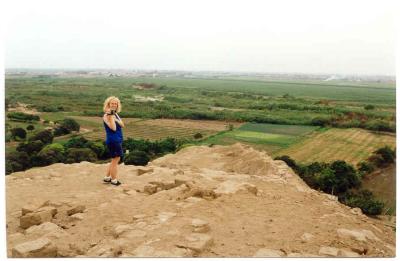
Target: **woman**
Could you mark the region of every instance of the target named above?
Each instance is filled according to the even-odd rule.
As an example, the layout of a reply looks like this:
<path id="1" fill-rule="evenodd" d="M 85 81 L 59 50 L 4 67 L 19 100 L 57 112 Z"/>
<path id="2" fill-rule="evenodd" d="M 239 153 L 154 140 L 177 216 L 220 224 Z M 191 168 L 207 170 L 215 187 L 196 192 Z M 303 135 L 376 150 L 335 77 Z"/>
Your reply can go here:
<path id="1" fill-rule="evenodd" d="M 121 110 L 121 104 L 119 99 L 115 96 L 111 96 L 106 99 L 104 103 L 103 110 L 105 113 L 103 116 L 103 123 L 105 128 L 106 134 L 106 142 L 107 146 L 112 158 L 112 160 L 108 168 L 106 175 L 103 180 L 105 182 L 110 183 L 117 186 L 122 183 L 117 179 L 117 167 L 120 160 L 123 155 L 122 145 L 123 137 L 122 128 L 125 126 L 118 114 Z"/>

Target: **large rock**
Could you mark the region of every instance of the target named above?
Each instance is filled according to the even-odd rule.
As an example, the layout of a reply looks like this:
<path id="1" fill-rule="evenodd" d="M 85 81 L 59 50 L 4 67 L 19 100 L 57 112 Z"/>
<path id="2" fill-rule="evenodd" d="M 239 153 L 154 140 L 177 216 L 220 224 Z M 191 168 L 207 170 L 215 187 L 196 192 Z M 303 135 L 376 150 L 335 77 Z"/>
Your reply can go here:
<path id="1" fill-rule="evenodd" d="M 74 206 L 73 206 L 68 209 L 67 210 L 67 215 L 71 216 L 72 215 L 76 214 L 77 213 L 82 213 L 85 209 L 86 207 L 83 205 L 76 205 Z"/>
<path id="2" fill-rule="evenodd" d="M 113 230 L 113 236 L 116 238 L 123 234 L 123 233 L 127 233 L 125 232 L 135 229 L 135 226 L 131 224 L 124 224 L 120 225 L 116 225 Z"/>
<path id="3" fill-rule="evenodd" d="M 360 254 L 357 253 L 350 250 L 344 249 L 340 249 L 338 255 L 340 257 L 360 257 Z"/>
<path id="4" fill-rule="evenodd" d="M 272 249 L 271 249 L 264 248 L 260 249 L 255 253 L 253 257 L 281 257 L 285 256 L 285 254 L 284 252 L 280 250 Z"/>
<path id="5" fill-rule="evenodd" d="M 303 242 L 303 243 L 311 241 L 315 236 L 309 233 L 304 233 L 301 237 L 301 242 Z"/>
<path id="6" fill-rule="evenodd" d="M 227 181 L 220 183 L 216 189 L 214 191 L 217 195 L 224 194 L 233 194 L 238 192 L 239 191 L 247 191 L 255 195 L 257 194 L 257 188 L 255 185 L 245 182 L 241 182 L 233 180 L 227 180 Z"/>
<path id="7" fill-rule="evenodd" d="M 178 247 L 183 247 L 194 251 L 198 253 L 202 252 L 210 247 L 213 243 L 213 239 L 210 235 L 206 234 L 198 233 L 193 233 L 185 237 L 185 242 L 177 244 Z"/>
<path id="8" fill-rule="evenodd" d="M 35 212 L 40 208 L 46 206 L 48 206 L 50 202 L 49 200 L 45 200 L 43 201 L 36 201 L 26 205 L 22 207 L 21 212 L 22 210 L 22 215 L 26 215 L 26 214 Z"/>
<path id="9" fill-rule="evenodd" d="M 380 239 L 376 237 L 374 233 L 368 230 L 352 230 L 340 228 L 341 229 L 337 229 L 337 233 L 339 237 L 351 239 L 363 242 L 366 242 L 368 238 L 370 240 L 380 241 Z"/>
<path id="10" fill-rule="evenodd" d="M 193 232 L 204 233 L 209 231 L 210 229 L 209 223 L 206 221 L 199 219 L 193 219 L 191 224 L 193 228 Z"/>
<path id="11" fill-rule="evenodd" d="M 42 223 L 51 221 L 53 217 L 52 210 L 44 210 L 44 211 L 29 213 L 28 213 L 25 215 L 20 217 L 20 227 L 26 229 L 34 225 L 38 225 Z"/>
<path id="12" fill-rule="evenodd" d="M 22 258 L 37 257 L 56 257 L 57 255 L 57 248 L 49 239 L 45 238 L 39 238 L 39 239 L 32 241 L 26 242 L 15 246 L 12 250 L 12 257 Z"/>
<path id="13" fill-rule="evenodd" d="M 324 247 L 321 247 L 319 251 L 319 255 L 328 256 L 330 256 L 334 257 L 338 256 L 339 253 L 339 249 L 332 247 L 328 247 L 322 246 Z"/>
<path id="14" fill-rule="evenodd" d="M 39 225 L 32 226 L 25 231 L 26 236 L 27 235 L 34 235 L 48 238 L 49 239 L 56 239 L 64 237 L 68 235 L 69 234 L 62 229 L 62 228 L 55 224 L 50 222 L 46 222 Z"/>

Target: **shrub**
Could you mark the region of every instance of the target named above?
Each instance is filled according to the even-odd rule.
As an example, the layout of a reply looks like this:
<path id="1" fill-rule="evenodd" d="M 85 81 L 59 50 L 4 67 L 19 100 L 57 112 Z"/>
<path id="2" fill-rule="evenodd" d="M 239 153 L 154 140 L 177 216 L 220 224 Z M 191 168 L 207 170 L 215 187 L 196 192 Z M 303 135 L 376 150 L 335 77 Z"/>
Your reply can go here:
<path id="1" fill-rule="evenodd" d="M 49 130 L 44 130 L 39 132 L 28 140 L 31 140 L 29 141 L 39 140 L 43 142 L 44 144 L 48 144 L 52 143 L 54 137 L 51 131 Z"/>
<path id="2" fill-rule="evenodd" d="M 25 128 L 29 131 L 31 131 L 35 129 L 34 125 L 29 125 Z"/>
<path id="3" fill-rule="evenodd" d="M 384 203 L 379 200 L 375 199 L 375 198 L 372 192 L 368 190 L 361 190 L 361 191 L 354 193 L 349 193 L 344 196 L 340 198 L 340 201 L 351 207 L 357 207 L 361 209 L 364 214 L 374 215 L 378 215 L 381 214 L 384 207 Z"/>
<path id="4" fill-rule="evenodd" d="M 358 164 L 358 171 L 362 174 L 371 173 L 375 169 L 373 164 L 371 162 L 365 161 L 363 161 Z"/>
<path id="5" fill-rule="evenodd" d="M 331 121 L 329 118 L 317 117 L 316 117 L 311 120 L 311 125 L 316 126 L 321 126 L 323 127 L 329 125 Z"/>
<path id="6" fill-rule="evenodd" d="M 75 137 L 70 139 L 65 143 L 64 147 L 68 149 L 71 148 L 86 148 L 86 143 L 87 145 L 88 141 L 86 138 L 82 137 Z"/>
<path id="7" fill-rule="evenodd" d="M 14 171 L 19 171 L 24 170 L 30 167 L 31 167 L 30 158 L 28 154 L 26 152 L 22 151 L 21 152 L 17 151 L 15 152 L 11 152 L 6 155 L 6 160 L 8 161 L 14 166 L 13 168 Z M 20 167 L 16 170 L 14 167 L 16 166 Z M 17 163 L 19 164 L 14 164 Z"/>
<path id="8" fill-rule="evenodd" d="M 31 155 L 38 152 L 44 147 L 44 143 L 43 142 L 39 140 L 34 140 L 36 141 L 32 141 L 20 143 L 19 144 L 16 149 L 17 151 L 21 152 L 25 152 L 29 155 Z"/>
<path id="9" fill-rule="evenodd" d="M 96 154 L 98 158 L 102 158 L 105 152 L 106 151 L 105 146 L 102 142 L 92 142 L 90 141 L 86 143 L 86 147 L 90 149 Z"/>
<path id="10" fill-rule="evenodd" d="M 361 185 L 361 181 L 353 166 L 352 166 L 344 161 L 340 160 L 336 161 L 334 161 L 330 166 L 330 168 L 334 171 L 337 182 L 336 181 L 336 186 L 331 189 L 333 189 L 339 193 L 344 192 L 351 188 L 356 188 L 360 186 Z"/>
<path id="11" fill-rule="evenodd" d="M 7 117 L 14 120 L 27 122 L 32 121 L 39 121 L 40 119 L 40 117 L 36 115 L 28 114 L 21 112 L 9 112 L 8 114 L 7 112 Z"/>
<path id="12" fill-rule="evenodd" d="M 52 144 L 48 146 L 47 146 L 41 150 L 33 160 L 34 161 L 33 163 L 37 166 L 44 166 L 49 165 L 60 162 L 64 162 L 65 158 L 63 151 L 64 148 L 63 148 L 61 144 Z"/>
<path id="13" fill-rule="evenodd" d="M 390 148 L 389 146 L 385 146 L 385 147 L 380 148 L 373 152 L 376 154 L 381 156 L 385 165 L 386 164 L 394 163 L 395 159 L 395 151 Z"/>
<path id="14" fill-rule="evenodd" d="M 25 130 L 22 128 L 14 128 L 10 130 L 11 132 L 11 137 L 15 139 L 25 139 L 27 134 Z"/>
<path id="15" fill-rule="evenodd" d="M 199 139 L 203 137 L 203 135 L 202 134 L 198 132 L 199 133 L 194 134 L 194 136 L 192 136 L 196 139 Z"/>
<path id="16" fill-rule="evenodd" d="M 92 162 L 96 161 L 96 155 L 91 149 L 87 148 L 70 148 L 67 150 L 66 163 L 78 163 L 82 161 L 87 161 Z"/>
<path id="17" fill-rule="evenodd" d="M 296 171 L 298 168 L 298 167 L 295 161 L 291 158 L 289 157 L 291 156 L 284 155 L 283 156 L 279 156 L 274 158 L 274 160 L 281 160 L 283 161 L 290 167 L 294 170 Z"/>
<path id="18" fill-rule="evenodd" d="M 54 136 L 60 136 L 65 135 L 70 133 L 70 131 L 66 128 L 63 126 L 59 126 L 55 127 L 55 128 L 53 132 Z"/>
<path id="19" fill-rule="evenodd" d="M 364 109 L 367 110 L 372 110 L 376 107 L 373 105 L 367 104 L 369 105 L 364 106 Z"/>
<path id="20" fill-rule="evenodd" d="M 67 118 L 60 121 L 55 122 L 60 125 L 62 127 L 70 131 L 79 131 L 80 129 L 80 125 L 75 120 L 70 118 Z"/>
<path id="21" fill-rule="evenodd" d="M 149 156 L 143 151 L 139 151 L 135 150 L 137 151 L 133 151 L 126 155 L 125 154 L 124 160 L 124 164 L 127 165 L 138 165 L 145 166 L 150 160 Z"/>

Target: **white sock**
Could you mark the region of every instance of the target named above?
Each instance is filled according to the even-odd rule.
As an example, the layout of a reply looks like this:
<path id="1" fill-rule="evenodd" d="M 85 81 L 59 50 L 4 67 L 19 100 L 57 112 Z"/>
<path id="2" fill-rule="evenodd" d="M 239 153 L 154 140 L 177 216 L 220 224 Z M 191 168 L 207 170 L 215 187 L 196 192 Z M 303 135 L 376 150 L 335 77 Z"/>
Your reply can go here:
<path id="1" fill-rule="evenodd" d="M 104 180 L 111 180 L 111 177 L 110 176 L 106 176 L 105 175 Z"/>

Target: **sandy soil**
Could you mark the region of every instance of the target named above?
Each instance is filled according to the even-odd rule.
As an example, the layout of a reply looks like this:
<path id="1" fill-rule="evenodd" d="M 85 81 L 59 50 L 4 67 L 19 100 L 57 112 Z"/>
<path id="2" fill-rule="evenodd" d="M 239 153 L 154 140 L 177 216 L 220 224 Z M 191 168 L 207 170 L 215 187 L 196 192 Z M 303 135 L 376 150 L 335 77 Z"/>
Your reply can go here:
<path id="1" fill-rule="evenodd" d="M 288 256 L 292 257 L 339 256 L 395 257 L 395 232 L 384 220 L 367 217 L 359 212 L 339 203 L 336 198 L 311 189 L 282 161 L 274 161 L 266 153 L 255 150 L 249 146 L 238 143 L 228 146 L 192 146 L 150 162 L 147 166 L 119 165 L 119 176 L 123 185 L 116 186 L 102 183 L 108 164 L 95 164 L 87 162 L 72 164 L 58 164 L 16 173 L 6 176 L 6 200 L 7 246 L 8 256 L 89 257 L 219 257 Z"/>

